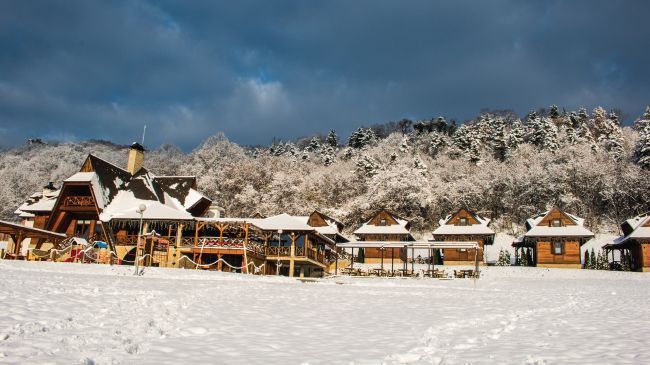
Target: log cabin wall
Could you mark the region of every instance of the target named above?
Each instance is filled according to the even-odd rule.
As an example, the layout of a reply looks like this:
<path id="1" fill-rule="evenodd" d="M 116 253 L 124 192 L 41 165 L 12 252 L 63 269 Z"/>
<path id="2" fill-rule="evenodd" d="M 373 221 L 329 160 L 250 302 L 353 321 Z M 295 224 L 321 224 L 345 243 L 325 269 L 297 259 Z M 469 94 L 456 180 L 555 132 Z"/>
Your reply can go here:
<path id="1" fill-rule="evenodd" d="M 395 242 L 406 241 L 409 239 L 407 235 L 393 234 L 367 234 L 360 237 L 361 241 L 376 241 Z M 377 248 L 364 248 L 364 258 L 366 263 L 376 263 L 381 261 L 382 253 L 381 249 Z M 403 248 L 394 248 L 394 259 L 402 262 L 407 260 L 408 252 Z M 390 262 L 392 253 L 391 249 L 387 248 L 384 252 L 384 262 Z"/>
<path id="2" fill-rule="evenodd" d="M 641 257 L 640 263 L 642 272 L 643 271 L 650 271 L 650 240 L 643 240 L 645 241 L 641 241 L 640 245 Z"/>
<path id="3" fill-rule="evenodd" d="M 562 238 L 542 237 L 537 240 L 536 245 L 536 254 L 535 254 L 537 266 L 550 266 L 581 265 L 580 243 L 579 239 L 571 238 Z M 560 254 L 554 252 L 554 242 L 560 242 L 562 245 L 562 253 Z"/>
<path id="4" fill-rule="evenodd" d="M 448 264 L 456 264 L 460 262 L 474 262 L 475 249 L 443 249 L 444 259 L 443 263 Z M 487 237 L 483 236 L 441 236 L 442 241 L 477 241 L 480 248 L 477 255 L 477 260 L 482 263 L 484 259 L 484 243 Z"/>

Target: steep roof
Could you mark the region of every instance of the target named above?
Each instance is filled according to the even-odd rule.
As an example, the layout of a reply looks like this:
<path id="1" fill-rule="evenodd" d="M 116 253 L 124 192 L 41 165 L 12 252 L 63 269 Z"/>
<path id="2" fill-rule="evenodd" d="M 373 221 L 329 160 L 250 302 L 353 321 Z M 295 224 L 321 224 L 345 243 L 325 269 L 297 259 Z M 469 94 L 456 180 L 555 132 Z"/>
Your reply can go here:
<path id="1" fill-rule="evenodd" d="M 641 238 L 650 239 L 650 213 L 645 213 L 643 214 L 627 220 L 622 224 L 628 224 L 632 230 L 622 236 L 615 239 L 613 243 L 615 245 L 623 243 L 631 239 L 639 239 Z"/>
<path id="2" fill-rule="evenodd" d="M 354 234 L 405 234 L 410 235 L 410 222 L 384 209 L 378 211 L 374 216 L 354 232 Z M 391 222 L 389 222 L 385 225 L 377 225 L 372 223 L 381 213 L 385 213 L 389 215 L 395 223 L 393 224 L 387 224 Z"/>
<path id="3" fill-rule="evenodd" d="M 143 203 L 147 208 L 143 215 L 144 219 L 157 220 L 189 220 L 193 218 L 191 211 L 196 206 L 196 213 L 212 201 L 196 190 L 196 176 L 156 176 L 143 167 L 133 175 L 124 169 L 91 154 L 85 160 L 79 172 L 75 173 L 64 181 L 64 186 L 68 185 L 89 184 L 92 190 L 100 212 L 100 219 L 107 222 L 113 219 L 139 219 L 138 207 Z M 27 203 L 17 210 L 16 214 L 29 214 L 34 208 L 53 210 L 59 195 L 57 191 L 56 196 Z"/>
<path id="4" fill-rule="evenodd" d="M 536 237 L 559 236 L 584 237 L 591 237 L 595 235 L 584 226 L 584 219 L 571 214 L 569 214 L 558 209 L 554 208 L 528 219 L 526 223 L 528 230 L 524 235 L 526 237 Z M 558 227 L 539 225 L 553 210 L 558 210 L 561 214 L 569 219 L 573 223 L 570 225 L 566 225 Z"/>
<path id="5" fill-rule="evenodd" d="M 433 231 L 433 235 L 470 235 L 474 234 L 489 235 L 496 233 L 492 229 L 488 227 L 490 223 L 490 219 L 482 217 L 470 210 L 466 209 L 461 209 L 447 216 L 439 221 L 439 227 Z M 466 211 L 468 213 L 475 219 L 477 223 L 462 226 L 452 223 L 453 219 L 462 211 Z"/>

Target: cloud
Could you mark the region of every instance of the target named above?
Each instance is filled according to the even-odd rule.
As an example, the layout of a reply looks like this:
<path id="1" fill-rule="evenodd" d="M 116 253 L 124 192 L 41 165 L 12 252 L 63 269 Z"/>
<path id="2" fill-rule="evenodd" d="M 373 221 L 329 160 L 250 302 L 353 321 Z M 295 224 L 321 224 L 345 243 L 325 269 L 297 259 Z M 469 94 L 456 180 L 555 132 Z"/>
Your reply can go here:
<path id="1" fill-rule="evenodd" d="M 650 75 L 647 65 L 649 36 L 644 17 L 650 8 L 647 1 L 631 1 L 620 4 L 604 1 L 456 1 L 452 2 L 336 1 L 318 3 L 246 1 L 230 2 L 123 1 L 103 2 L 74 0 L 62 2 L 12 1 L 4 4 L 0 17 L 0 128 L 4 129 L 0 145 L 14 145 L 33 136 L 65 136 L 78 139 L 103 138 L 126 144 L 139 137 L 143 123 L 149 126 L 147 141 L 152 145 L 168 142 L 189 150 L 210 134 L 222 132 L 235 141 L 247 144 L 268 143 L 273 136 L 287 138 L 326 132 L 330 127 L 344 134 L 361 125 L 407 117 L 420 118 L 441 115 L 462 120 L 475 116 L 482 108 L 511 108 L 520 113 L 554 103 L 572 109 L 599 105 L 624 109 L 632 117 L 639 115 L 648 101 L 647 87 Z"/>

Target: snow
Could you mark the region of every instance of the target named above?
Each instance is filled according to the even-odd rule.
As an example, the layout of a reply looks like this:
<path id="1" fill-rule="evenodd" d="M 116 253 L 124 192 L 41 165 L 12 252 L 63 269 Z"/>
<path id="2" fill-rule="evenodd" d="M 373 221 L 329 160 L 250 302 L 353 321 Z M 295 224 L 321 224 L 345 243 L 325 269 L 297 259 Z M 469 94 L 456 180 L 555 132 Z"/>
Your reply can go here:
<path id="1" fill-rule="evenodd" d="M 97 174 L 94 172 L 78 172 L 64 180 L 64 182 L 91 182 Z"/>
<path id="2" fill-rule="evenodd" d="M 401 219 L 394 218 L 398 224 L 388 225 L 383 226 L 381 225 L 372 225 L 368 223 L 364 223 L 361 227 L 354 232 L 354 234 L 410 234 L 410 230 L 406 228 L 408 221 Z"/>
<path id="3" fill-rule="evenodd" d="M 315 231 L 314 227 L 312 227 L 301 221 L 298 217 L 289 215 L 285 213 L 265 218 L 251 219 L 246 220 L 263 230 L 276 231 L 281 229 L 287 231 Z"/>
<path id="4" fill-rule="evenodd" d="M 556 236 L 576 236 L 581 237 L 594 235 L 591 231 L 586 228 L 582 226 L 576 225 L 571 226 L 556 227 L 542 226 L 536 226 L 532 227 L 529 231 L 525 233 L 525 237 L 533 237 Z"/>
<path id="5" fill-rule="evenodd" d="M 193 220 L 192 215 L 183 209 L 179 209 L 178 206 L 182 206 L 178 201 L 165 194 L 165 200 L 169 204 L 163 204 L 156 200 L 137 199 L 131 191 L 123 190 L 117 194 L 113 200 L 100 215 L 100 219 L 105 222 L 109 222 L 112 219 L 139 219 L 140 215 L 137 211 L 141 203 L 147 207 L 143 215 L 143 219 L 156 220 Z"/>
<path id="6" fill-rule="evenodd" d="M 303 283 L 289 278 L 266 277 L 188 270 L 147 268 L 143 277 L 133 277 L 132 268 L 97 265 L 0 261 L 0 309 L 0 363 L 105 364 L 217 363 L 274 364 L 407 364 L 412 363 L 443 364 L 517 364 L 650 363 L 650 327 L 640 319 L 650 314 L 650 307 L 639 304 L 650 301 L 650 275 L 638 273 L 508 267 L 487 267 L 478 281 L 467 279 L 441 280 L 429 279 L 352 278 L 342 277 Z"/>
<path id="7" fill-rule="evenodd" d="M 443 225 L 439 227 L 433 231 L 433 235 L 459 235 L 482 234 L 494 234 L 495 232 L 487 226 L 478 224 L 476 225 L 461 226 L 451 225 Z"/>

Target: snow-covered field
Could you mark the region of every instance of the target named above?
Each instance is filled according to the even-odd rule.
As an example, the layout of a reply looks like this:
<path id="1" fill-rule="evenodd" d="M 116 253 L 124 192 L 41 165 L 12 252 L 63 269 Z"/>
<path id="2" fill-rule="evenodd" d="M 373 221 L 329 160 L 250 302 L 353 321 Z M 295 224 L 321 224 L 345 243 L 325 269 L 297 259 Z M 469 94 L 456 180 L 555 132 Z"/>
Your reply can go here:
<path id="1" fill-rule="evenodd" d="M 486 364 L 496 363 L 565 364 L 650 364 L 650 274 L 508 267 L 487 267 L 479 280 L 333 278 L 304 283 L 293 279 L 173 269 L 147 269 L 143 277 L 133 277 L 131 268 L 91 265 L 0 261 L 0 363 L 119 364 L 165 363 L 292 364 L 351 364 L 403 363 Z"/>

